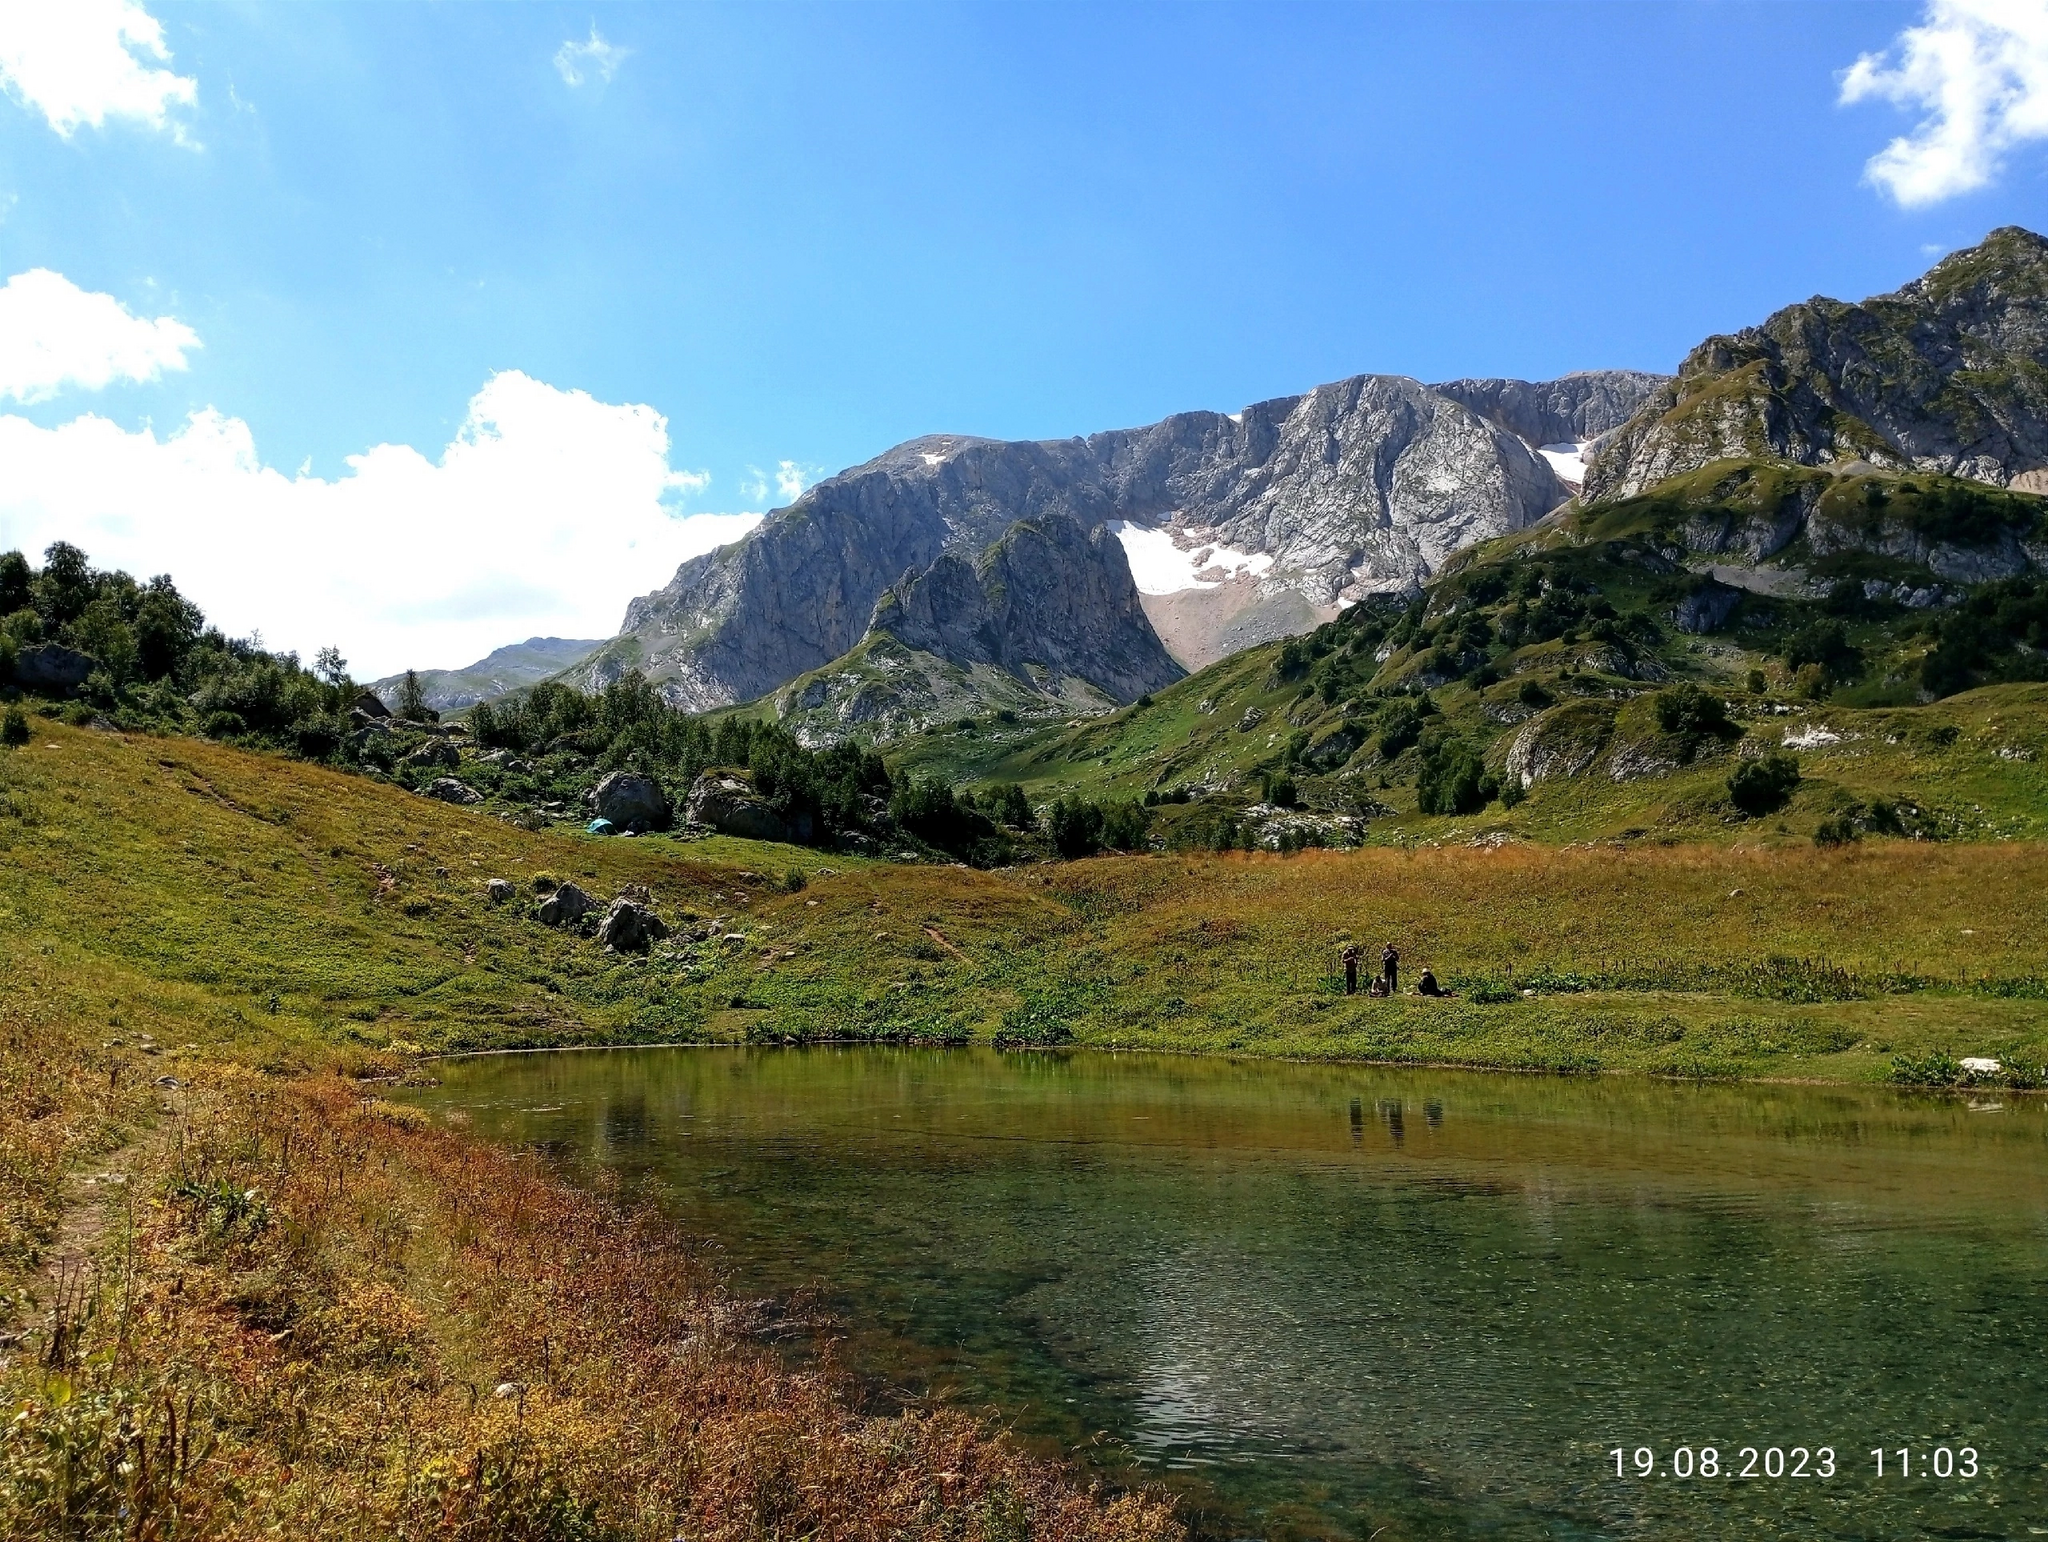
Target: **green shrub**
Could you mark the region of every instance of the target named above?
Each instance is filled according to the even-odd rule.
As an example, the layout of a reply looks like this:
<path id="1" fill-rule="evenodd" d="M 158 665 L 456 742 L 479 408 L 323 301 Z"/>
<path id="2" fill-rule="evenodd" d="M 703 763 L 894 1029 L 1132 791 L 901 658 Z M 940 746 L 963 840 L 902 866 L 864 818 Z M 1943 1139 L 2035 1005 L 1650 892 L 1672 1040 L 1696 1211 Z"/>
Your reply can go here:
<path id="1" fill-rule="evenodd" d="M 1754 760 L 1745 761 L 1734 770 L 1728 781 L 1729 797 L 1736 807 L 1751 816 L 1760 816 L 1775 811 L 1786 803 L 1801 779 L 1797 757 L 1781 753 L 1773 753 Z"/>
<path id="2" fill-rule="evenodd" d="M 807 886 L 807 876 L 801 868 L 791 867 L 785 873 L 782 884 L 783 891 L 790 893 L 801 893 Z"/>
<path id="3" fill-rule="evenodd" d="M 1064 796 L 1054 802 L 1047 811 L 1046 828 L 1055 848 L 1061 856 L 1071 859 L 1087 856 L 1101 849 L 1103 842 L 1104 815 L 1100 807 L 1084 799 Z"/>
<path id="4" fill-rule="evenodd" d="M 1815 845 L 1824 849 L 1841 847 L 1859 840 L 1861 834 L 1852 817 L 1845 816 L 1822 822 L 1815 830 L 1813 838 Z"/>
<path id="5" fill-rule="evenodd" d="M 1447 739 L 1426 750 L 1417 780 L 1418 810 L 1427 815 L 1462 815 L 1478 812 L 1498 793 L 1498 784 L 1487 772 L 1477 750 L 1462 740 Z"/>
<path id="6" fill-rule="evenodd" d="M 8 706 L 0 720 L 0 744 L 9 747 L 19 747 L 29 743 L 30 731 L 26 715 L 19 706 Z"/>

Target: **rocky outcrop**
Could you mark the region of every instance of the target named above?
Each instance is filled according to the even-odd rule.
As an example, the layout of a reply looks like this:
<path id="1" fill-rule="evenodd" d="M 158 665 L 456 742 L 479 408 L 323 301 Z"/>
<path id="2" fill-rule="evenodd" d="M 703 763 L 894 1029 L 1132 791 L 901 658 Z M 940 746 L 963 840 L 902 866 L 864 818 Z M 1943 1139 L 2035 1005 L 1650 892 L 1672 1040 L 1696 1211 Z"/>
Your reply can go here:
<path id="1" fill-rule="evenodd" d="M 599 925 L 597 939 L 600 944 L 620 952 L 645 952 L 655 942 L 667 937 L 669 929 L 649 907 L 633 898 L 622 896 L 613 901 Z"/>
<path id="2" fill-rule="evenodd" d="M 474 805 L 484 801 L 482 795 L 454 777 L 443 777 L 432 780 L 423 790 L 425 796 L 448 803 L 461 806 Z"/>
<path id="3" fill-rule="evenodd" d="M 66 695 L 79 689 L 99 666 L 99 661 L 91 655 L 54 643 L 46 643 L 22 648 L 16 655 L 13 668 L 14 682 L 24 689 L 54 695 Z"/>
<path id="4" fill-rule="evenodd" d="M 428 739 L 404 757 L 403 764 L 414 766 L 453 769 L 460 764 L 460 754 L 456 747 L 446 739 L 436 737 Z"/>
<path id="5" fill-rule="evenodd" d="M 760 696 L 849 652 L 865 633 L 879 601 L 907 573 L 926 573 L 948 549 L 980 553 L 1014 523 L 1063 515 L 1091 533 L 1113 520 L 1199 532 L 1214 544 L 1272 559 L 1256 579 L 1262 594 L 1300 596 L 1305 619 L 1369 592 L 1413 587 L 1462 546 L 1527 526 L 1565 500 L 1566 488 L 1522 438 L 1411 378 L 1361 376 L 1228 414 L 1190 411 L 1147 427 L 1060 441 L 1010 442 L 939 436 L 912 441 L 812 488 L 741 541 L 685 563 L 667 586 L 630 604 L 622 635 L 581 669 L 585 683 L 600 685 L 629 667 L 643 668 L 673 702 L 700 709 Z"/>
<path id="6" fill-rule="evenodd" d="M 805 840 L 810 836 L 808 817 L 794 825 L 758 796 L 750 782 L 738 772 L 708 771 L 697 777 L 686 802 L 686 821 L 740 838 L 774 841 Z"/>
<path id="7" fill-rule="evenodd" d="M 1465 405 L 1486 420 L 1514 434 L 1533 447 L 1593 441 L 1624 424 L 1653 392 L 1668 383 L 1672 377 L 1640 371 L 1607 370 L 1578 372 L 1545 383 L 1506 379 L 1463 379 L 1437 384 L 1431 389 Z"/>
<path id="8" fill-rule="evenodd" d="M 943 552 L 928 569 L 886 593 L 876 607 L 870 630 L 892 635 L 907 646 L 962 665 L 990 664 L 1023 679 L 1076 676 L 1120 704 L 1180 680 L 1185 672 L 1168 655 L 1145 614 L 1121 544 L 1106 527 L 1087 534 L 1070 516 L 1054 514 L 1015 524 L 975 559 L 957 550 Z"/>
<path id="9" fill-rule="evenodd" d="M 1864 465 L 1863 470 L 1936 472 L 2031 491 L 2048 467 L 2048 240 L 2018 227 L 2004 227 L 1894 293 L 1853 304 L 1820 297 L 1779 310 L 1759 327 L 1708 339 L 1599 451 L 1587 475 L 1583 494 L 1589 503 L 1631 497 L 1664 480 L 1725 460 L 1780 460 L 1805 465 Z"/>
<path id="10" fill-rule="evenodd" d="M 615 770 L 603 777 L 587 796 L 596 816 L 609 820 L 618 828 L 643 832 L 666 828 L 670 819 L 670 806 L 665 792 L 653 778 Z"/>
<path id="11" fill-rule="evenodd" d="M 536 919 L 551 927 L 571 926 L 596 909 L 596 901 L 575 883 L 564 883 L 536 908 Z"/>
<path id="12" fill-rule="evenodd" d="M 1672 621 L 1677 630 L 1690 634 L 1704 634 L 1714 632 L 1724 625 L 1741 602 L 1744 591 L 1709 577 L 1679 601 L 1672 613 Z"/>

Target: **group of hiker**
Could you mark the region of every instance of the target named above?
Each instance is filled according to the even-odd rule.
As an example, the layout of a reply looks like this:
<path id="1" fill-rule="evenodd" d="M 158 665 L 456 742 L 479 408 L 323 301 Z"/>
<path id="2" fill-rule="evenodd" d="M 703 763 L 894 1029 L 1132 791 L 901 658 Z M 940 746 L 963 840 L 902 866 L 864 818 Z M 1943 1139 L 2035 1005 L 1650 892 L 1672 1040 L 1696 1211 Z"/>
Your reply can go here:
<path id="1" fill-rule="evenodd" d="M 1374 998 L 1390 998 L 1398 993 L 1400 956 L 1397 948 L 1390 942 L 1382 951 L 1381 972 L 1368 983 L 1367 994 Z M 1359 946 L 1355 943 L 1345 946 L 1342 955 L 1346 995 L 1356 995 L 1359 988 L 1359 969 L 1363 954 Z M 1425 997 L 1452 998 L 1456 993 L 1442 988 L 1429 968 L 1425 967 L 1418 978 L 1415 993 Z"/>

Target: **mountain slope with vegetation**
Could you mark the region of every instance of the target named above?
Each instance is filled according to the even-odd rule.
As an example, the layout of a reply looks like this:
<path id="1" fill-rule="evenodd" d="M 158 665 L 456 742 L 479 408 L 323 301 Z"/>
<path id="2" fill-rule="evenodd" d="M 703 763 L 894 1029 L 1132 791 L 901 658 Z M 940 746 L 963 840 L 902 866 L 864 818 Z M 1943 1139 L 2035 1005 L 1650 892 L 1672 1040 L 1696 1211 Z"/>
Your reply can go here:
<path id="1" fill-rule="evenodd" d="M 969 783 L 1021 784 L 1033 799 L 1148 800 L 1156 806 L 1154 838 L 1178 845 L 1490 838 L 1852 838 L 1879 832 L 1988 839 L 2048 834 L 2048 789 L 2038 769 L 2048 730 L 2048 590 L 2012 554 L 2036 538 L 2048 500 L 1939 477 L 1886 478 L 1731 462 L 1636 499 L 1571 512 L 1462 556 L 1419 598 L 1369 600 L 1303 638 L 1246 652 L 1110 717 L 1043 729 L 979 719 L 901 746 L 905 769 Z M 1769 808 L 1746 807 L 1729 785 L 1744 765 L 1791 759 L 1799 776 Z M 2006 572 L 1972 585 L 1952 575 Z"/>
<path id="2" fill-rule="evenodd" d="M 555 676 L 571 668 L 604 644 L 602 640 L 577 640 L 548 637 L 535 637 L 497 649 L 483 659 L 459 669 L 429 669 L 414 672 L 426 705 L 438 712 L 457 712 L 484 700 L 496 699 Z M 371 683 L 370 689 L 386 699 L 394 699 L 405 682 L 405 675 L 394 675 Z"/>
<path id="3" fill-rule="evenodd" d="M 1758 327 L 1704 341 L 1684 362 L 1676 379 L 1656 392 L 1599 451 L 1585 481 L 1589 502 L 1635 496 L 1661 481 L 1724 460 L 1775 459 L 1803 465 L 1864 464 L 1884 471 L 1941 473 L 1987 483 L 2048 489 L 2048 240 L 2016 226 L 1994 230 L 1980 245 L 1947 255 L 1929 273 L 1889 295 L 1851 304 L 1820 297 L 1782 309 Z"/>

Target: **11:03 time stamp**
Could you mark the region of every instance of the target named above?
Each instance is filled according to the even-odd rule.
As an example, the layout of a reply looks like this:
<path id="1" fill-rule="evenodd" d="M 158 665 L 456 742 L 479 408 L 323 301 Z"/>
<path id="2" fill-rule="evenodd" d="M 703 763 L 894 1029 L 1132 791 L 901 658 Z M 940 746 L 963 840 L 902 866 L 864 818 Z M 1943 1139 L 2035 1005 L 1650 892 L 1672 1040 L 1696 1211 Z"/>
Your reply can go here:
<path id="1" fill-rule="evenodd" d="M 1833 1446 L 1741 1446 L 1730 1456 L 1717 1446 L 1679 1446 L 1663 1452 L 1649 1446 L 1617 1447 L 1608 1451 L 1617 1478 L 1649 1479 L 1824 1480 L 1846 1474 Z M 1871 1448 L 1861 1464 L 1875 1478 L 1966 1480 L 1979 1476 L 1979 1452 L 1973 1447 L 1941 1445 L 1923 1448 Z"/>

